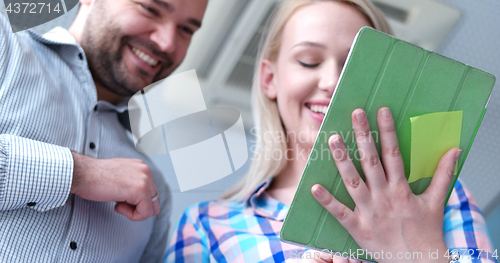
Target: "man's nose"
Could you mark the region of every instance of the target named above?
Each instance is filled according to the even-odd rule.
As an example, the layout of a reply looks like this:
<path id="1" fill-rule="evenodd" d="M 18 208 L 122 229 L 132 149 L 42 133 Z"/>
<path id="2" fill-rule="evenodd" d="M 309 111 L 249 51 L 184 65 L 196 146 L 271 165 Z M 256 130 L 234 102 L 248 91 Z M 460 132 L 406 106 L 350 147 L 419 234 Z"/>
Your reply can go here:
<path id="1" fill-rule="evenodd" d="M 172 53 L 176 50 L 177 26 L 173 23 L 166 23 L 168 24 L 159 25 L 151 36 L 151 40 L 155 43 L 162 52 L 168 53 Z"/>

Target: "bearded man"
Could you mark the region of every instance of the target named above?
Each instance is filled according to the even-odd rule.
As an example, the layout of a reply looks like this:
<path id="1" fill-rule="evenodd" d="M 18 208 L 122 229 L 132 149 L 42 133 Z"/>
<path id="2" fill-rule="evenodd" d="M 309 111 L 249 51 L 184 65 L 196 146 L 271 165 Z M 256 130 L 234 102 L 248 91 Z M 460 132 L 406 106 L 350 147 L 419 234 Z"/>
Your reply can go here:
<path id="1" fill-rule="evenodd" d="M 168 234 L 170 207 L 170 193 L 161 175 L 148 158 L 135 149 L 124 117 L 129 97 L 152 83 L 168 76 L 183 61 L 193 33 L 199 29 L 208 0 L 80 0 L 80 8 L 75 20 L 69 29 L 56 28 L 42 36 L 29 31 L 13 34 L 6 18 L 0 15 L 0 262 L 159 262 L 163 259 Z"/>

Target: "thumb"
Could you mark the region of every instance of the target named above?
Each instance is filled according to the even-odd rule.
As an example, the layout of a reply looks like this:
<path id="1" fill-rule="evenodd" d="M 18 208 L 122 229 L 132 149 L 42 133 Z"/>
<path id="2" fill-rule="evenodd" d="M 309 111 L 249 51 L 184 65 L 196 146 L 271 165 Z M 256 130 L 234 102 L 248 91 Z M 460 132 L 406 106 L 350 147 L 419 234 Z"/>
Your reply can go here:
<path id="1" fill-rule="evenodd" d="M 442 156 L 439 162 L 435 172 L 432 180 L 429 186 L 423 194 L 428 196 L 435 202 L 441 202 L 443 207 L 445 205 L 444 202 L 451 182 L 454 175 L 456 163 L 462 151 L 461 149 L 457 148 L 452 148 L 446 153 Z"/>
<path id="2" fill-rule="evenodd" d="M 114 208 L 116 212 L 123 215 L 127 217 L 128 219 L 133 220 L 133 216 L 135 208 L 135 207 L 125 202 L 117 202 Z"/>

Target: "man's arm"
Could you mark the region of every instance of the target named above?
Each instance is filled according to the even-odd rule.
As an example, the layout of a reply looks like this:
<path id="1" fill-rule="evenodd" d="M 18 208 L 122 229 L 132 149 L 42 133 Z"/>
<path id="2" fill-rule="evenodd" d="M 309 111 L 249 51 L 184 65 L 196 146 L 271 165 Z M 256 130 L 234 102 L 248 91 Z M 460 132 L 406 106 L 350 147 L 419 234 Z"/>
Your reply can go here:
<path id="1" fill-rule="evenodd" d="M 0 211 L 17 209 L 27 207 L 42 212 L 62 206 L 68 198 L 72 183 L 73 165 L 73 158 L 68 148 L 36 141 L 21 137 L 8 134 L 1 134 L 5 132 L 2 126 L 6 125 L 2 120 L 0 124 Z M 4 101 L 6 90 L 5 85 L 9 85 L 9 76 L 15 71 L 19 70 L 12 61 L 16 48 L 22 49 L 22 45 L 18 42 L 17 36 L 13 34 L 8 21 L 4 15 L 0 14 L 0 103 L 7 103 Z"/>
<path id="2" fill-rule="evenodd" d="M 160 211 L 159 196 L 163 193 L 158 193 L 157 188 L 148 166 L 140 159 L 117 158 L 111 159 L 97 159 L 72 152 L 74 163 L 74 169 L 71 192 L 86 200 L 105 202 L 118 202 L 115 206 L 115 211 L 126 216 L 131 220 L 136 221 L 143 220 L 158 214 Z"/>
<path id="3" fill-rule="evenodd" d="M 148 166 L 138 159 L 96 159 L 72 152 L 68 148 L 7 134 L 0 134 L 0 211 L 17 209 L 27 207 L 42 212 L 62 206 L 66 201 L 71 192 L 87 200 L 106 202 L 116 201 L 115 211 L 135 221 L 146 219 L 159 213 L 159 200 L 154 201 L 151 199 L 158 194 L 155 183 L 152 177 Z"/>
<path id="4" fill-rule="evenodd" d="M 66 202 L 71 188 L 73 169 L 73 159 L 70 150 L 67 148 L 6 134 L 0 134 L 0 211 L 17 209 L 27 207 L 42 212 L 62 206 Z"/>

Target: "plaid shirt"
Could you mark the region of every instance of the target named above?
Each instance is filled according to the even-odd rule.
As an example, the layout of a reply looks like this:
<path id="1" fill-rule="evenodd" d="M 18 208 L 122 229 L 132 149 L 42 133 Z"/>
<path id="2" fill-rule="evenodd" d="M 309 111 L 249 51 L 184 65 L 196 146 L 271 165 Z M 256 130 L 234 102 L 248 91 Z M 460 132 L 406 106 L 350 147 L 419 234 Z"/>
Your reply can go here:
<path id="1" fill-rule="evenodd" d="M 289 207 L 272 198 L 264 191 L 270 186 L 270 179 L 260 184 L 250 196 L 241 202 L 218 200 L 196 204 L 186 209 L 174 232 L 164 262 L 295 262 L 297 254 L 308 249 L 281 242 L 279 238 L 279 232 Z M 465 248 L 470 253 L 474 251 L 470 259 L 463 258 L 459 262 L 496 262 L 494 257 L 491 243 L 483 216 L 470 193 L 458 180 L 445 210 L 444 221 L 444 239 L 449 249 L 458 249 L 462 256 Z M 477 254 L 482 250 L 481 259 L 477 259 Z"/>

